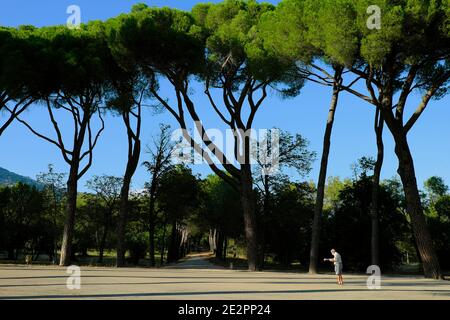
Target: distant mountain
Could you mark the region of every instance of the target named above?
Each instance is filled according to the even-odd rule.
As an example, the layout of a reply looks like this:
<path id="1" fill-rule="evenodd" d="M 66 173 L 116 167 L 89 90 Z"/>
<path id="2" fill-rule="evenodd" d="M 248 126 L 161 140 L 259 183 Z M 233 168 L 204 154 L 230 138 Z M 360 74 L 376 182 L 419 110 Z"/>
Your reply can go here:
<path id="1" fill-rule="evenodd" d="M 40 187 L 40 184 L 36 181 L 28 177 L 22 176 L 18 174 L 9 171 L 5 169 L 0 167 L 0 186 L 4 186 L 6 185 L 8 186 L 16 184 L 20 182 L 33 186 Z"/>

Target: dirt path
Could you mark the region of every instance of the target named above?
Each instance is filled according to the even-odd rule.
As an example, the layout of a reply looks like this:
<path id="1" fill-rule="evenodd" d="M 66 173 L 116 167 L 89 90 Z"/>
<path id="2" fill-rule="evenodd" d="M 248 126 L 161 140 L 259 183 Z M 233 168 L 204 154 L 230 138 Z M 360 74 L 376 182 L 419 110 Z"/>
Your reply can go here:
<path id="1" fill-rule="evenodd" d="M 203 269 L 214 270 L 212 269 L 222 270 L 225 268 L 213 264 L 208 260 L 213 256 L 209 253 L 198 253 L 196 254 L 190 254 L 184 259 L 177 263 L 172 264 L 164 267 L 170 269 Z"/>

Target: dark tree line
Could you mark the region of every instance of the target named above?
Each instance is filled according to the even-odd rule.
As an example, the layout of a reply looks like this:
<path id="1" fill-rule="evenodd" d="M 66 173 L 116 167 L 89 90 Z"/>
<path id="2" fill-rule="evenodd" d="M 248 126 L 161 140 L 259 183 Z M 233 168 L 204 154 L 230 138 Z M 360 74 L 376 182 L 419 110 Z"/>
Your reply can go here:
<path id="1" fill-rule="evenodd" d="M 203 179 L 194 175 L 186 166 L 172 165 L 158 179 L 157 193 L 151 199 L 149 189 L 131 195 L 129 215 L 125 237 L 126 265 L 135 264 L 155 266 L 173 262 L 183 257 L 189 252 L 209 250 L 220 260 L 225 261 L 243 257 L 245 240 L 244 223 L 241 213 L 239 194 L 217 175 L 211 175 Z M 40 176 L 46 177 L 47 185 L 41 189 L 23 184 L 0 188 L 0 252 L 4 252 L 3 259 L 23 261 L 25 256 L 31 256 L 33 260 L 43 262 L 54 262 L 62 240 L 61 233 L 64 222 L 64 190 L 54 189 L 63 178 L 50 167 L 49 172 Z M 329 179 L 325 189 L 325 200 L 322 239 L 324 247 L 319 254 L 326 255 L 328 247 L 335 246 L 346 256 L 346 270 L 363 272 L 371 262 L 371 227 L 372 213 L 371 204 L 374 161 L 364 157 L 355 168 L 355 177 L 351 180 Z M 272 186 L 270 203 L 266 209 L 264 194 L 257 192 L 257 209 L 260 230 L 264 230 L 264 259 L 262 267 L 292 267 L 296 265 L 304 269 L 309 265 L 309 240 L 314 213 L 315 185 L 307 182 L 298 182 L 283 179 Z M 93 192 L 79 194 L 77 205 L 78 219 L 75 223 L 72 262 L 114 265 L 117 235 L 114 231 L 120 219 L 120 192 L 122 179 L 108 176 L 99 176 L 90 180 L 87 185 L 93 188 Z M 383 270 L 395 270 L 403 263 L 420 262 L 420 256 L 412 236 L 400 180 L 394 179 L 381 181 L 378 192 L 378 210 L 380 237 L 380 265 Z M 427 220 L 431 230 L 436 236 L 435 244 L 438 256 L 444 268 L 450 267 L 448 240 L 450 236 L 450 195 L 442 179 L 433 176 L 426 182 L 423 194 Z M 154 212 L 154 228 L 151 234 L 148 228 L 149 209 L 152 205 Z M 174 199 L 173 193 L 182 195 Z M 320 263 L 319 268 L 327 267 Z"/>

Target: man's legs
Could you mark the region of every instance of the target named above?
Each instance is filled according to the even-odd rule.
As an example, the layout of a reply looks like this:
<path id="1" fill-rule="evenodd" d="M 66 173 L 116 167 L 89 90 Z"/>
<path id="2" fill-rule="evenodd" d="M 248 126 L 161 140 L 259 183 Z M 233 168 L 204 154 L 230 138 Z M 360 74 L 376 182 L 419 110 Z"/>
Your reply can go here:
<path id="1" fill-rule="evenodd" d="M 342 264 L 335 264 L 335 272 L 337 276 L 337 281 L 338 285 L 342 285 L 343 284 L 342 269 Z"/>

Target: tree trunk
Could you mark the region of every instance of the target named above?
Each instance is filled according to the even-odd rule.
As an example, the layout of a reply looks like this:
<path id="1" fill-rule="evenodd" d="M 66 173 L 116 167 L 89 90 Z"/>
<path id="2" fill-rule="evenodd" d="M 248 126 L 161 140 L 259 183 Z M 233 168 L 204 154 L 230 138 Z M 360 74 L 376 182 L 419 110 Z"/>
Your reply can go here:
<path id="1" fill-rule="evenodd" d="M 99 256 L 98 263 L 103 263 L 104 249 L 104 245 L 102 244 L 100 244 L 99 252 Z M 104 240 L 100 241 L 103 242 L 103 241 Z"/>
<path id="2" fill-rule="evenodd" d="M 54 184 L 52 187 L 53 199 L 54 200 L 53 205 L 53 209 L 52 222 L 53 228 L 52 232 L 53 240 L 53 251 L 52 258 L 51 260 L 53 264 L 57 264 L 57 242 L 58 238 L 57 229 L 57 221 L 56 221 L 58 213 L 58 206 L 57 197 L 55 189 L 55 188 Z"/>
<path id="3" fill-rule="evenodd" d="M 328 161 L 331 143 L 331 138 L 335 115 L 338 103 L 342 70 L 340 67 L 335 70 L 335 81 L 333 87 L 333 91 L 324 137 L 319 177 L 317 187 L 317 191 L 312 230 L 309 271 L 310 274 L 316 274 L 317 270 L 318 260 L 321 225 L 326 180 Z"/>
<path id="4" fill-rule="evenodd" d="M 161 250 L 160 265 L 163 266 L 164 262 L 165 247 L 166 239 L 166 233 L 167 223 L 167 219 L 165 219 L 163 225 L 163 232 L 161 246 Z"/>
<path id="5" fill-rule="evenodd" d="M 69 266 L 73 255 L 72 248 L 72 244 L 75 222 L 77 199 L 77 193 L 78 181 L 80 177 L 80 173 L 82 175 L 87 171 L 91 164 L 90 161 L 79 174 L 81 152 L 89 122 L 92 114 L 88 112 L 84 111 L 83 116 L 78 135 L 74 137 L 74 142 L 71 161 L 66 160 L 70 165 L 69 175 L 67 183 L 67 196 L 65 212 L 66 213 L 66 217 L 63 234 L 60 258 L 60 266 Z"/>
<path id="6" fill-rule="evenodd" d="M 98 262 L 101 263 L 103 263 L 104 251 L 105 245 L 106 247 L 106 242 L 108 231 L 108 224 L 109 223 L 105 222 L 103 233 L 100 242 L 99 254 L 99 258 Z"/>
<path id="7" fill-rule="evenodd" d="M 126 263 L 125 261 L 126 249 L 125 240 L 126 226 L 126 222 L 128 217 L 129 199 L 129 190 L 131 181 L 131 177 L 128 181 L 124 181 L 129 178 L 124 176 L 124 180 L 121 190 L 120 201 L 120 209 L 118 222 L 117 237 L 117 256 L 116 267 L 124 267 Z"/>
<path id="8" fill-rule="evenodd" d="M 71 253 L 74 228 L 76 211 L 77 193 L 78 173 L 79 163 L 74 161 L 70 169 L 69 178 L 67 184 L 67 201 L 65 210 L 66 216 L 64 228 L 63 235 L 60 258 L 60 266 L 69 266 L 71 262 Z"/>
<path id="9" fill-rule="evenodd" d="M 228 241 L 228 237 L 226 236 L 224 237 L 223 250 L 223 261 L 226 262 L 227 260 L 227 255 Z"/>
<path id="10" fill-rule="evenodd" d="M 129 194 L 132 177 L 136 170 L 140 155 L 140 141 L 135 141 L 134 151 L 132 157 L 128 159 L 127 166 L 123 181 L 123 185 L 121 189 L 120 202 L 120 207 L 118 227 L 117 246 L 117 267 L 121 267 L 125 266 L 125 257 L 126 251 L 125 240 L 126 226 L 128 217 L 129 203 Z"/>
<path id="11" fill-rule="evenodd" d="M 249 271 L 256 271 L 257 269 L 258 256 L 257 237 L 257 228 L 255 212 L 255 205 L 253 187 L 253 182 L 252 178 L 250 165 L 245 164 L 241 166 L 241 199 L 244 217 L 245 232 L 247 244 L 247 253 L 248 267 Z"/>
<path id="12" fill-rule="evenodd" d="M 138 125 L 136 130 L 136 134 L 133 134 L 130 124 L 129 118 L 124 114 L 123 116 L 124 122 L 127 128 L 128 140 L 128 158 L 121 191 L 120 200 L 120 208 L 117 232 L 117 259 L 116 263 L 117 267 L 121 267 L 125 266 L 126 247 L 125 242 L 126 226 L 128 217 L 129 203 L 129 192 L 132 178 L 137 168 L 139 161 L 141 148 L 140 133 L 140 107 L 139 105 L 138 120 Z"/>
<path id="13" fill-rule="evenodd" d="M 417 260 L 419 264 L 422 264 L 421 256 L 419 250 L 417 246 L 417 242 L 415 238 L 413 231 L 411 235 L 411 239 L 410 241 L 412 242 L 414 249 L 415 255 L 416 253 Z"/>
<path id="14" fill-rule="evenodd" d="M 178 251 L 177 241 L 178 237 L 178 232 L 177 227 L 176 220 L 173 220 L 172 225 L 172 227 L 170 241 L 168 249 L 167 258 L 167 262 L 169 263 L 177 261 L 178 257 L 177 251 Z"/>
<path id="15" fill-rule="evenodd" d="M 149 222 L 148 220 L 149 228 L 149 263 L 152 268 L 156 265 L 155 258 L 155 235 L 156 223 L 155 210 L 156 192 L 157 186 L 156 175 L 156 171 L 153 175 L 151 184 L 150 188 L 149 201 Z"/>
<path id="16" fill-rule="evenodd" d="M 376 112 L 375 123 L 375 127 L 377 146 L 377 157 L 374 169 L 372 188 L 371 213 L 371 264 L 379 266 L 380 265 L 379 246 L 379 226 L 378 209 L 379 188 L 381 172 L 384 158 L 383 128 L 384 124 L 384 120 L 380 114 L 380 110 L 378 108 Z"/>
<path id="17" fill-rule="evenodd" d="M 218 234 L 216 237 L 216 246 L 215 244 L 216 250 L 216 258 L 222 260 L 223 260 L 223 243 L 224 239 L 222 231 L 220 231 L 219 229 Z"/>
<path id="18" fill-rule="evenodd" d="M 151 223 L 149 227 L 149 263 L 151 267 L 154 267 L 156 265 L 155 254 L 155 225 L 154 220 L 153 222 L 149 222 Z"/>
<path id="19" fill-rule="evenodd" d="M 56 217 L 57 213 L 56 204 L 55 206 L 53 220 L 53 233 L 52 231 L 53 239 L 53 253 L 52 258 L 51 260 L 53 264 L 57 264 L 57 252 L 58 248 L 57 243 L 58 239 L 57 232 L 57 226 Z"/>
<path id="20" fill-rule="evenodd" d="M 260 222 L 261 227 L 259 230 L 259 235 L 260 239 L 259 241 L 259 245 L 258 260 L 259 258 L 258 267 L 259 270 L 263 270 L 265 263 L 265 257 L 266 241 L 265 241 L 267 229 L 267 220 L 270 215 L 271 206 L 270 205 L 271 200 L 270 193 L 270 180 L 268 174 L 263 177 L 264 181 L 264 197 L 262 215 Z"/>
<path id="21" fill-rule="evenodd" d="M 403 184 L 408 214 L 409 214 L 414 235 L 421 259 L 425 277 L 435 279 L 439 279 L 443 278 L 438 259 L 434 247 L 431 236 L 428 229 L 422 207 L 419 190 L 418 189 L 413 160 L 408 144 L 406 135 L 402 132 L 394 132 L 395 149 L 399 162 L 398 172 L 401 178 Z"/>
<path id="22" fill-rule="evenodd" d="M 214 230 L 210 228 L 209 231 L 209 245 L 210 251 L 211 253 L 215 253 L 215 228 Z"/>

